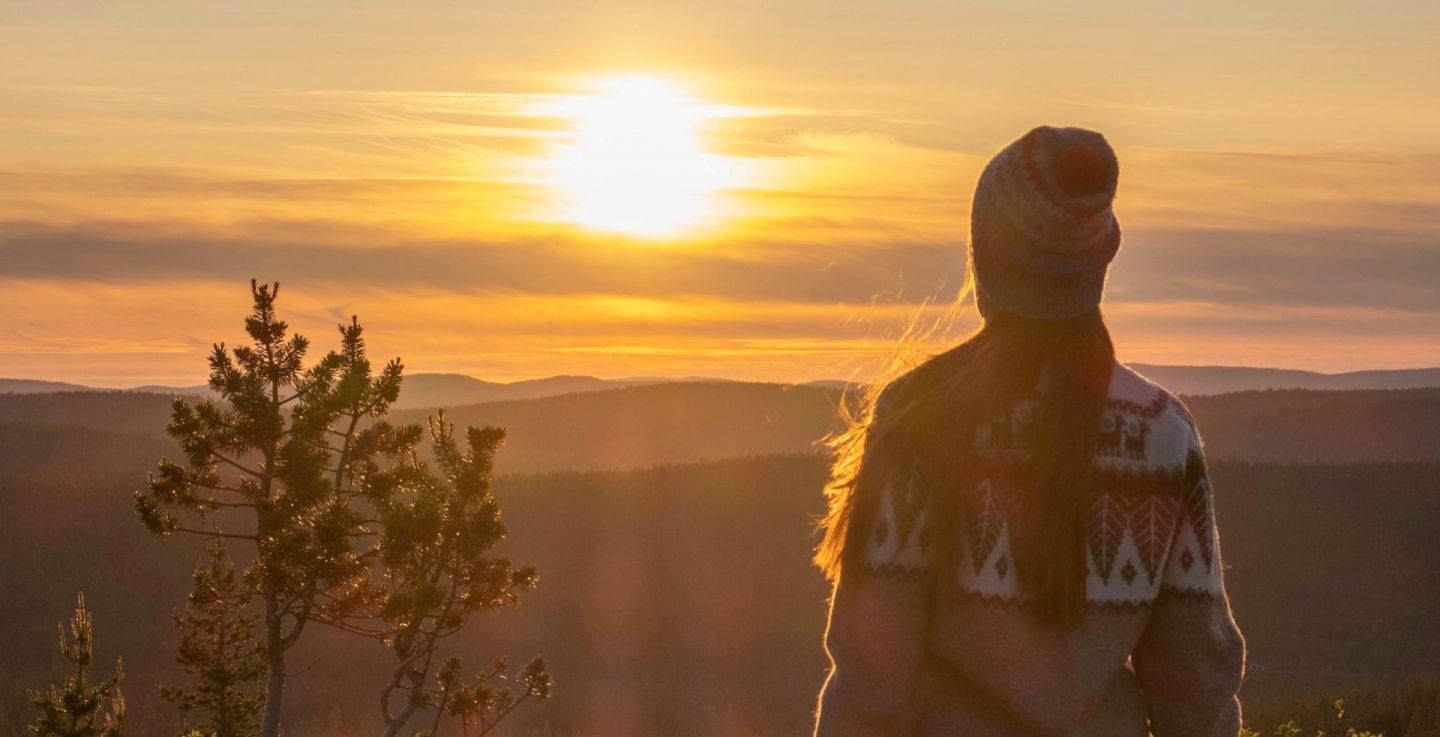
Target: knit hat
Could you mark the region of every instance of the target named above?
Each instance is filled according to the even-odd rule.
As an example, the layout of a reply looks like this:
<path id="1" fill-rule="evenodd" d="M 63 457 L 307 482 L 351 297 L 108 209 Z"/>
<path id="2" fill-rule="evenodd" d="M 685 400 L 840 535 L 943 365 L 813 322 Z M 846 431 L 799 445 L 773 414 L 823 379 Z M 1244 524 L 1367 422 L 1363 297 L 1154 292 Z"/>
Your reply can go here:
<path id="1" fill-rule="evenodd" d="M 1119 248 L 1121 233 L 1111 207 L 1118 180 L 1118 160 L 1102 134 L 1079 128 L 1036 127 L 996 155 L 983 171 L 975 190 L 971 218 L 970 264 L 975 278 L 978 307 L 982 315 L 1005 312 L 1036 319 L 1067 319 L 1099 307 L 1109 264 Z"/>

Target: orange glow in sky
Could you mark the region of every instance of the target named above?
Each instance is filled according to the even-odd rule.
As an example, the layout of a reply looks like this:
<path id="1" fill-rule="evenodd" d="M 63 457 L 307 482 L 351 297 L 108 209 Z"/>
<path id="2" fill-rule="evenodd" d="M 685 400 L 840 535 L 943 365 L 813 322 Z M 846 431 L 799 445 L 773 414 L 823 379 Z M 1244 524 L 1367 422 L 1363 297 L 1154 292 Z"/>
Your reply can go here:
<path id="1" fill-rule="evenodd" d="M 536 0 L 518 5 L 258 0 L 226 7 L 162 0 L 83 4 L 22 0 L 0 3 L 0 25 L 19 41 L 0 47 L 0 377 L 55 379 L 106 386 L 199 382 L 211 342 L 238 340 L 249 278 L 281 281 L 291 323 L 324 346 L 336 324 L 358 313 L 378 352 L 403 357 L 410 372 L 453 371 L 501 381 L 573 372 L 603 376 L 690 375 L 793 381 L 843 377 L 880 353 L 923 299 L 948 296 L 963 279 L 970 195 L 990 155 L 1036 124 L 1076 125 L 1104 131 L 1122 162 L 1116 210 L 1125 232 L 1104 303 L 1122 359 L 1142 362 L 1268 366 L 1334 371 L 1440 365 L 1440 95 L 1435 94 L 1440 3 L 1316 1 L 1305 9 L 1238 0 L 1182 4 L 1114 0 L 1092 3 L 856 0 L 839 12 L 825 0 L 762 3 Z"/>

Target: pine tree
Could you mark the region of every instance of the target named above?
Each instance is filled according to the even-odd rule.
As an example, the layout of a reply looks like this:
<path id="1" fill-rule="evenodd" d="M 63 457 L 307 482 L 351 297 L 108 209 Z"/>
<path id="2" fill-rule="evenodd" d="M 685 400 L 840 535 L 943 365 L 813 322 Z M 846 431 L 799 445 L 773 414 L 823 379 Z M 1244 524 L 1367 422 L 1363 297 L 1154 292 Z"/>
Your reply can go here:
<path id="1" fill-rule="evenodd" d="M 324 605 L 332 616 L 344 615 L 335 604 L 324 604 L 331 592 L 355 589 L 367 574 L 364 561 L 352 542 L 367 531 L 352 502 L 359 494 L 341 485 L 349 454 L 366 423 L 385 414 L 398 395 L 402 368 L 397 359 L 373 375 L 357 320 L 340 326 L 341 346 L 307 369 L 303 366 L 310 342 L 299 335 L 291 336 L 275 309 L 279 285 L 260 285 L 251 280 L 252 312 L 244 323 L 251 344 L 229 350 L 217 343 L 211 352 L 209 386 L 219 394 L 222 402 L 175 400 L 168 429 L 186 455 L 184 464 L 163 460 L 135 501 L 140 520 L 156 535 L 184 534 L 248 545 L 254 561 L 243 571 L 246 587 L 261 609 L 260 624 L 266 669 L 265 698 L 261 718 L 262 737 L 278 737 L 286 682 L 286 656 Z"/>
<path id="2" fill-rule="evenodd" d="M 192 682 L 189 686 L 161 688 L 162 697 L 178 706 L 182 712 L 197 712 L 205 715 L 197 733 L 217 737 L 251 737 L 259 732 L 258 719 L 263 702 L 260 680 L 265 671 L 264 654 L 255 635 L 258 616 L 248 611 L 250 593 L 237 578 L 235 567 L 220 542 L 212 542 L 209 558 L 195 568 L 185 610 L 174 617 L 182 638 L 176 660 Z"/>
<path id="3" fill-rule="evenodd" d="M 473 723 L 483 735 L 522 701 L 548 699 L 552 687 L 542 658 L 533 660 L 515 675 L 518 692 L 501 684 L 510 677 L 506 660 L 464 682 L 459 658 L 450 658 L 442 668 L 436 660 L 444 640 L 465 628 L 474 614 L 517 604 L 521 593 L 533 588 L 538 580 L 534 567 L 513 565 L 508 559 L 489 555 L 507 534 L 490 488 L 495 456 L 504 438 L 503 430 L 491 427 L 467 429 L 463 451 L 442 414 L 430 421 L 428 436 L 439 474 L 433 472 L 420 453 L 420 427 L 391 427 L 381 422 L 357 442 L 349 471 L 379 522 L 372 581 L 338 602 L 343 611 L 360 615 L 342 623 L 343 629 L 384 642 L 396 656 L 396 666 L 381 698 L 385 737 L 399 735 L 421 707 L 434 708 L 432 732 L 444 714 L 459 718 L 466 733 Z"/>
<path id="4" fill-rule="evenodd" d="M 181 705 L 208 711 L 208 731 L 223 737 L 247 734 L 248 680 L 259 666 L 243 656 L 248 646 L 238 645 L 258 626 L 265 678 L 260 736 L 278 736 L 284 695 L 286 654 L 314 622 L 380 641 L 396 655 L 396 666 L 381 698 L 387 737 L 397 736 L 421 708 L 434 708 L 436 724 L 446 713 L 486 731 L 523 700 L 548 698 L 552 686 L 538 657 L 514 676 L 520 691 L 497 685 L 509 678 L 508 668 L 498 667 L 463 682 L 458 661 L 441 671 L 437 659 L 441 643 L 464 628 L 473 614 L 514 604 L 537 581 L 535 571 L 489 553 L 506 535 L 490 486 L 494 457 L 505 435 L 499 428 L 468 428 L 463 452 L 442 417 L 431 422 L 429 435 L 418 425 L 393 426 L 383 419 L 399 395 L 402 367 L 397 359 L 373 373 L 358 320 L 339 326 L 341 346 L 306 370 L 307 339 L 290 335 L 274 309 L 279 287 L 251 281 L 252 311 L 245 324 L 251 343 L 229 351 L 218 343 L 210 356 L 210 384 L 222 402 L 175 400 L 168 430 L 186 454 L 186 464 L 163 461 L 134 501 L 141 520 L 157 535 L 190 534 L 210 540 L 213 560 L 196 573 L 196 587 L 205 592 L 177 622 L 187 637 L 180 660 L 198 686 L 169 692 Z M 238 584 L 221 545 L 244 544 L 254 556 Z M 224 618 L 221 601 L 260 609 L 257 620 Z M 432 472 L 420 445 L 428 439 L 440 473 Z"/>
<path id="5" fill-rule="evenodd" d="M 463 678 L 461 659 L 452 656 L 438 672 L 434 688 L 427 692 L 427 701 L 437 709 L 436 724 L 441 713 L 460 720 L 463 737 L 482 737 L 490 732 L 507 716 L 531 697 L 544 702 L 551 695 L 552 685 L 542 657 L 534 659 L 515 674 L 514 681 L 518 686 L 518 691 L 492 682 L 509 678 L 507 661 L 503 658 L 489 671 L 474 675 L 468 683 Z M 437 733 L 436 725 L 423 735 L 433 737 Z"/>
<path id="6" fill-rule="evenodd" d="M 70 623 L 70 635 L 67 639 L 64 623 L 59 625 L 59 645 L 63 656 L 71 665 L 71 672 L 60 686 L 51 685 L 47 692 L 29 691 L 28 695 L 38 713 L 29 730 L 40 737 L 121 737 L 126 704 L 118 688 L 123 679 L 123 663 L 117 660 L 115 675 L 98 683 L 91 683 L 89 673 L 93 657 L 93 620 L 85 605 L 84 596 L 79 594 L 76 609 Z"/>

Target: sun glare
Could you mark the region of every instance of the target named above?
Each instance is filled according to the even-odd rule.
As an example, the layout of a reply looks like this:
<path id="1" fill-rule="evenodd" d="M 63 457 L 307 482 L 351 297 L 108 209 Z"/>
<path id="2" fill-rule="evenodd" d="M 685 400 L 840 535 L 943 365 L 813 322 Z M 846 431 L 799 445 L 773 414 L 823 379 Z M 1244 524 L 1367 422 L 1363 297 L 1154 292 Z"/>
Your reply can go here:
<path id="1" fill-rule="evenodd" d="M 717 109 L 701 103 L 679 84 L 649 77 L 621 77 L 597 81 L 592 92 L 570 98 L 560 112 L 575 123 L 571 137 L 558 147 L 550 163 L 561 217 L 588 229 L 654 238 L 675 236 L 717 217 L 717 193 L 736 182 L 734 166 L 723 157 L 704 150 L 704 125 L 718 115 Z"/>

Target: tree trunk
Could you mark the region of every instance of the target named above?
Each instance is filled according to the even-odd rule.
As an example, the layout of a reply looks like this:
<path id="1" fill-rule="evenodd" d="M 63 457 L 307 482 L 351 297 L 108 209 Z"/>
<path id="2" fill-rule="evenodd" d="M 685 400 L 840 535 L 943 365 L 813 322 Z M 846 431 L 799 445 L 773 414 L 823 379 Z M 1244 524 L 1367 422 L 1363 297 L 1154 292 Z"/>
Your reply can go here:
<path id="1" fill-rule="evenodd" d="M 401 713 L 387 723 L 381 737 L 397 737 L 401 731 L 413 715 L 416 710 L 416 706 L 411 702 L 407 702 L 406 706 L 402 709 Z"/>
<path id="2" fill-rule="evenodd" d="M 425 684 L 426 677 L 407 665 L 402 664 L 401 668 L 406 668 L 408 672 L 397 671 L 391 688 L 387 688 L 381 697 L 381 711 L 387 723 L 381 737 L 396 737 L 414 716 L 418 710 L 420 703 L 413 697 Z M 388 706 L 390 696 L 399 684 L 401 678 L 408 678 L 415 691 L 409 692 L 402 692 L 406 698 L 400 713 L 391 718 Z M 427 658 L 424 672 L 428 673 L 429 666 Z"/>
<path id="3" fill-rule="evenodd" d="M 266 598 L 266 637 L 267 679 L 266 694 L 261 725 L 261 737 L 279 737 L 285 681 L 284 645 L 281 631 L 282 619 L 276 610 L 277 605 L 271 597 Z"/>

